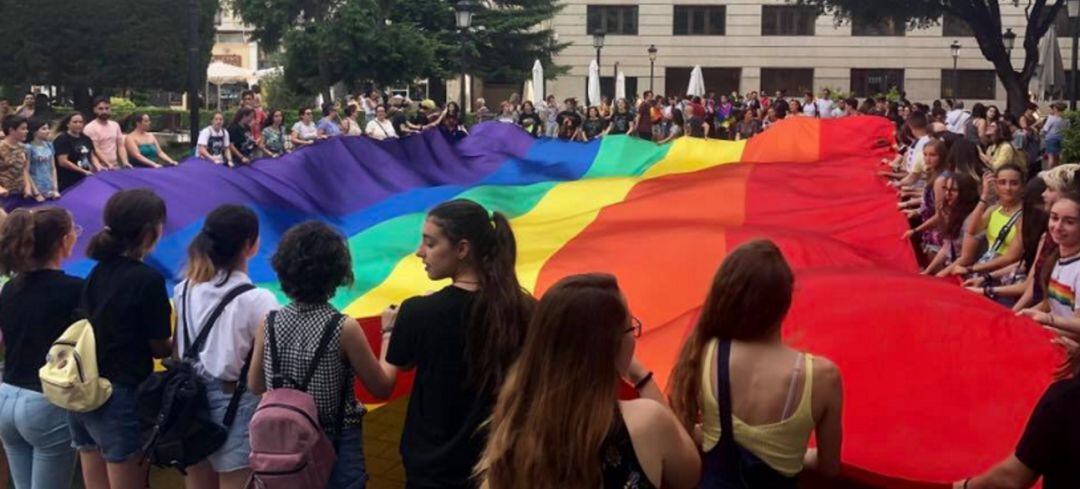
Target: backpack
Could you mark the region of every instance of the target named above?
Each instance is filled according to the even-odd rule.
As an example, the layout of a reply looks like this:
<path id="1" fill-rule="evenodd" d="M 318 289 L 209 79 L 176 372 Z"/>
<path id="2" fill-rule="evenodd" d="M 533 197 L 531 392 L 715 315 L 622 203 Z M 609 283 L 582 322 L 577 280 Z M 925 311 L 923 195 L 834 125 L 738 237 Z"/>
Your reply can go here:
<path id="1" fill-rule="evenodd" d="M 314 398 L 306 391 L 328 346 L 333 333 L 342 316 L 335 313 L 327 322 L 311 362 L 301 382 L 290 379 L 295 388 L 285 388 L 280 366 L 273 324 L 276 313 L 272 311 L 266 320 L 266 331 L 272 366 L 272 389 L 263 395 L 249 426 L 251 452 L 249 458 L 252 473 L 248 487 L 269 489 L 326 488 L 337 459 L 335 446 L 321 427 Z M 341 400 L 337 414 L 337 425 L 339 436 L 343 425 L 345 405 L 350 385 L 343 382 Z"/>
<path id="2" fill-rule="evenodd" d="M 47 354 L 45 365 L 39 369 L 39 377 L 41 381 L 43 394 L 49 402 L 68 411 L 81 412 L 90 412 L 102 406 L 111 396 L 112 386 L 108 379 L 100 378 L 96 358 L 96 343 L 94 331 L 90 322 L 84 319 L 70 325 L 59 338 L 54 341 Z"/>
<path id="3" fill-rule="evenodd" d="M 152 375 L 138 387 L 138 411 L 143 454 L 154 466 L 177 469 L 183 473 L 185 469 L 204 460 L 219 449 L 226 441 L 229 429 L 236 414 L 244 388 L 250 361 L 250 352 L 241 372 L 237 386 L 231 398 L 222 425 L 215 422 L 211 415 L 205 386 L 195 368 L 199 353 L 205 343 L 210 332 L 227 305 L 240 295 L 256 288 L 250 283 L 238 285 L 227 292 L 212 312 L 192 343 L 188 342 L 186 317 L 188 312 L 187 303 L 189 283 L 185 283 L 182 295 L 185 307 L 178 333 L 185 346 L 184 358 L 164 360 L 166 370 Z"/>

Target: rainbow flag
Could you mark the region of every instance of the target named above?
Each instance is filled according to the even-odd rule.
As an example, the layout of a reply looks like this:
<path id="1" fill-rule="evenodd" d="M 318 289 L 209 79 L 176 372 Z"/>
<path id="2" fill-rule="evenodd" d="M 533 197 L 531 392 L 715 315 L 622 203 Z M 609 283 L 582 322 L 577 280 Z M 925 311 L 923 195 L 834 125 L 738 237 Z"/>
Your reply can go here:
<path id="1" fill-rule="evenodd" d="M 615 273 L 632 309 L 646 327 L 636 352 L 664 384 L 725 252 L 752 238 L 769 238 L 779 245 L 797 273 L 797 295 L 783 334 L 792 345 L 832 359 L 842 370 L 845 385 L 844 458 L 849 475 L 889 487 L 922 487 L 968 476 L 1009 455 L 1057 360 L 1045 332 L 984 299 L 945 282 L 920 277 L 910 246 L 899 238 L 908 225 L 896 211 L 896 197 L 875 174 L 882 158 L 892 156 L 893 124 L 881 118 L 859 117 L 825 121 L 802 117 L 784 121 L 749 141 L 735 142 L 681 138 L 664 146 L 620 135 L 588 143 L 533 139 L 512 125 L 490 123 L 477 126 L 471 136 L 453 146 L 435 130 L 399 141 L 378 142 L 365 138 L 335 138 L 280 158 L 233 170 L 190 159 L 178 168 L 107 173 L 89 179 L 60 199 L 90 234 L 101 228 L 100 215 L 107 197 L 119 189 L 143 187 L 155 190 L 168 202 L 169 217 L 164 238 L 148 261 L 174 280 L 178 279 L 187 246 L 209 211 L 223 203 L 247 204 L 261 216 L 263 248 L 251 264 L 250 276 L 263 287 L 279 290 L 268 259 L 281 235 L 291 225 L 313 218 L 333 224 L 348 238 L 354 261 L 355 285 L 336 294 L 333 304 L 356 317 L 373 316 L 388 305 L 445 285 L 428 281 L 415 252 L 426 210 L 445 199 L 468 198 L 509 215 L 519 243 L 518 274 L 524 286 L 538 295 L 566 274 L 597 271 Z M 67 268 L 84 275 L 93 263 L 78 257 Z"/>

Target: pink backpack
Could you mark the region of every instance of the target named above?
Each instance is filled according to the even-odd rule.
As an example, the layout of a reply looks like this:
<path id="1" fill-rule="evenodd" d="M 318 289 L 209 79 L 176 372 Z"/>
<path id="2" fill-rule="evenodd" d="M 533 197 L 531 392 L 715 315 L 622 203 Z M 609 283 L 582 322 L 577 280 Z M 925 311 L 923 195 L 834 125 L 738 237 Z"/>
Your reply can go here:
<path id="1" fill-rule="evenodd" d="M 273 389 L 264 394 L 251 420 L 249 430 L 251 451 L 249 458 L 252 474 L 249 487 L 265 489 L 317 489 L 326 487 L 336 461 L 336 448 L 320 425 L 314 398 L 305 392 L 324 353 L 341 316 L 336 313 L 327 323 L 312 361 L 307 370 L 304 381 L 293 388 L 283 388 L 284 381 L 280 375 L 280 359 L 274 342 L 273 311 L 267 319 L 266 326 L 272 364 Z M 344 411 L 345 394 L 338 412 L 338 428 L 340 432 Z"/>

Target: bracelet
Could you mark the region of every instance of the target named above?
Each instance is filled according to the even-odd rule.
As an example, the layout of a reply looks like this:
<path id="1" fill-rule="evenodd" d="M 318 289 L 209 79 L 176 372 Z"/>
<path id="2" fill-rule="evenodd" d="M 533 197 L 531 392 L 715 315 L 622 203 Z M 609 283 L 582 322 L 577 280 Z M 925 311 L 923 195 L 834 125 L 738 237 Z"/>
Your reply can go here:
<path id="1" fill-rule="evenodd" d="M 639 391 L 652 380 L 654 374 L 651 370 L 641 379 L 637 382 L 634 386 L 635 391 Z"/>
<path id="2" fill-rule="evenodd" d="M 392 334 L 392 332 L 394 328 L 392 327 L 386 328 L 388 327 L 383 327 L 385 328 L 381 328 L 381 334 L 383 335 Z"/>

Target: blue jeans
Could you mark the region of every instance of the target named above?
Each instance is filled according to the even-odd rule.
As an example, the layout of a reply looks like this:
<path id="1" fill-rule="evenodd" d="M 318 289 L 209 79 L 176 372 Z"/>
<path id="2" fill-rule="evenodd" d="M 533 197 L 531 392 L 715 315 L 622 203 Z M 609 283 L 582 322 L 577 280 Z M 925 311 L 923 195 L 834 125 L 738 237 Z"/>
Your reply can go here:
<path id="1" fill-rule="evenodd" d="M 363 451 L 362 426 L 345 428 L 337 444 L 337 460 L 333 468 L 327 489 L 364 489 L 368 478 L 366 471 L 366 464 Z"/>
<path id="2" fill-rule="evenodd" d="M 3 383 L 0 387 L 0 437 L 6 452 L 15 489 L 38 489 L 65 488 L 71 486 L 75 467 L 76 453 L 71 447 L 71 439 L 68 427 L 66 411 L 49 403 L 41 393 Z"/>

